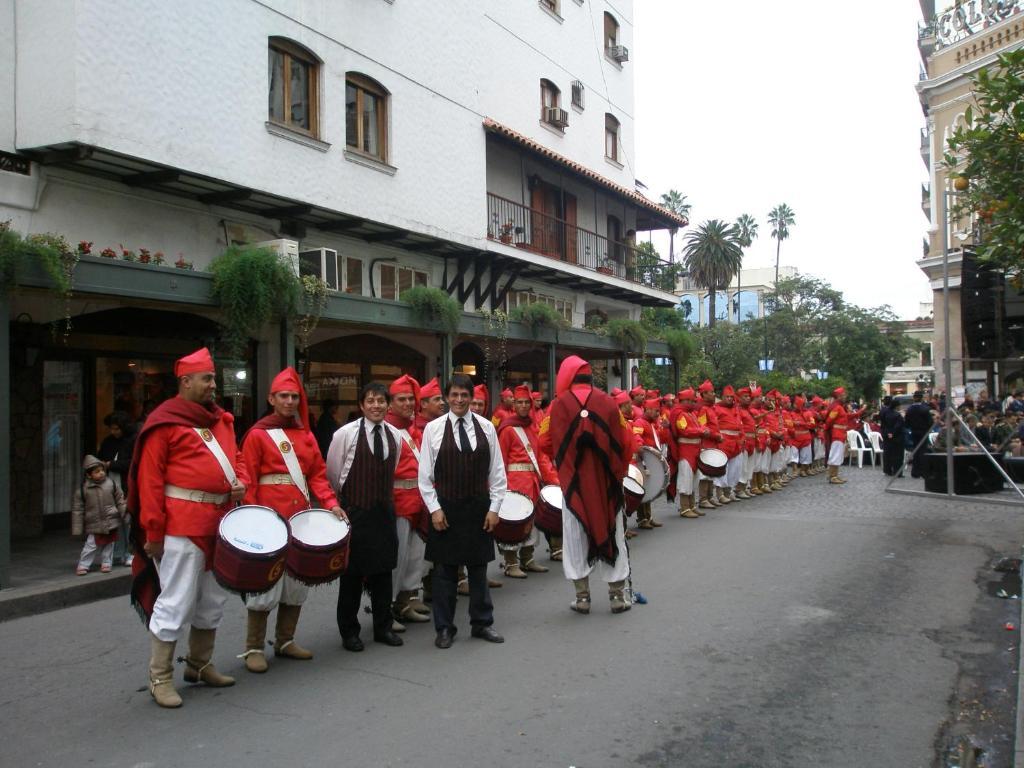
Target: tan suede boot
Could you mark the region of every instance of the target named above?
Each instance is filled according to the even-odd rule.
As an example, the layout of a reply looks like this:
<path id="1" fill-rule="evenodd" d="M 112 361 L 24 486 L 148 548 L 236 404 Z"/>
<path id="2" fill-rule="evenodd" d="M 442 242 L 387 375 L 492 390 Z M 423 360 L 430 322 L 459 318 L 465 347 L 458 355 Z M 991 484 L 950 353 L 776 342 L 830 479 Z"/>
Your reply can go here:
<path id="1" fill-rule="evenodd" d="M 624 592 L 625 586 L 625 581 L 609 582 L 609 598 L 612 613 L 621 613 L 627 611 L 631 608 L 631 604 L 626 600 Z"/>
<path id="2" fill-rule="evenodd" d="M 249 609 L 247 613 L 247 626 L 246 649 L 240 656 L 244 661 L 247 670 L 254 673 L 266 673 L 268 665 L 265 655 L 265 645 L 266 629 L 269 612 Z"/>
<path id="3" fill-rule="evenodd" d="M 546 567 L 536 563 L 534 557 L 534 547 L 530 546 L 524 546 L 520 548 L 519 557 L 520 563 L 523 570 L 528 573 L 545 573 L 550 570 Z"/>
<path id="4" fill-rule="evenodd" d="M 190 631 L 189 642 L 189 654 L 184 660 L 186 664 L 184 675 L 185 681 L 191 683 L 202 682 L 211 687 L 228 687 L 235 684 L 235 679 L 231 677 L 218 672 L 211 661 L 215 643 L 216 629 L 200 629 L 192 627 Z"/>
<path id="5" fill-rule="evenodd" d="M 414 611 L 428 616 L 431 614 L 431 610 L 419 596 L 417 590 L 411 591 L 408 605 Z"/>
<path id="6" fill-rule="evenodd" d="M 177 708 L 182 706 L 182 700 L 174 687 L 173 678 L 173 660 L 176 643 L 172 641 L 161 641 L 155 635 L 151 634 L 151 657 L 149 663 L 149 689 L 154 699 L 159 706 L 167 708 Z"/>
<path id="7" fill-rule="evenodd" d="M 550 551 L 550 560 L 557 562 L 561 562 L 563 558 L 562 551 L 562 536 L 551 536 L 549 543 Z"/>
<path id="8" fill-rule="evenodd" d="M 430 621 L 429 614 L 429 609 L 425 612 L 418 611 L 415 607 L 412 602 L 416 595 L 416 591 L 400 591 L 397 596 L 393 609 L 395 618 L 406 623 L 421 623 Z M 427 606 L 423 606 L 425 610 Z"/>
<path id="9" fill-rule="evenodd" d="M 275 656 L 299 660 L 309 660 L 313 658 L 313 653 L 297 644 L 294 640 L 297 625 L 301 610 L 301 605 L 288 605 L 283 603 L 278 606 L 275 633 L 275 643 L 274 648 Z"/>
<path id="10" fill-rule="evenodd" d="M 522 579 L 527 578 L 527 574 L 520 568 L 518 560 L 518 553 L 514 550 L 503 550 L 503 566 L 505 576 L 509 578 Z"/>
<path id="11" fill-rule="evenodd" d="M 589 614 L 590 610 L 590 602 L 589 579 L 587 576 L 582 579 L 573 580 L 573 584 L 575 589 L 576 594 L 574 602 L 570 606 L 571 610 L 583 614 Z"/>

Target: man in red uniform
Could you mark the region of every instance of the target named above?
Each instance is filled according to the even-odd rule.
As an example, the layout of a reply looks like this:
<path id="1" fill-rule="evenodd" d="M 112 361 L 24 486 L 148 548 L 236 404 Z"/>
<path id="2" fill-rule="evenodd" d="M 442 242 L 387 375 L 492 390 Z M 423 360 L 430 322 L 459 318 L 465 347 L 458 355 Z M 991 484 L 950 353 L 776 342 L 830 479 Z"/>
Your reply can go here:
<path id="1" fill-rule="evenodd" d="M 151 413 L 137 439 L 133 463 L 129 471 L 129 507 L 134 519 L 132 529 L 136 555 L 133 564 L 132 603 L 147 620 L 152 639 L 148 688 L 161 707 L 180 707 L 182 702 L 173 684 L 174 649 L 186 626 L 191 624 L 185 680 L 220 687 L 233 685 L 234 679 L 219 673 L 211 663 L 216 633 L 227 597 L 210 570 L 219 523 L 231 501 L 242 501 L 249 479 L 241 453 L 236 448 L 233 417 L 214 402 L 216 387 L 214 361 L 205 347 L 175 362 L 178 395 L 162 403 Z"/>
<path id="2" fill-rule="evenodd" d="M 529 388 L 521 384 L 514 391 L 513 406 L 516 414 L 505 418 L 497 428 L 499 446 L 501 450 L 507 477 L 507 490 L 525 496 L 534 506 L 538 503 L 541 485 L 558 484 L 558 476 L 547 455 L 539 451 L 537 431 L 531 418 L 532 400 Z M 546 573 L 549 569 L 536 563 L 533 554 L 538 541 L 537 529 L 533 527 L 524 541 L 519 544 L 498 544 L 503 555 L 505 575 L 511 578 L 526 578 L 529 572 Z"/>
<path id="3" fill-rule="evenodd" d="M 787 485 L 795 474 L 796 466 L 798 462 L 798 452 L 795 446 L 795 438 L 796 420 L 792 400 L 789 396 L 783 396 L 781 400 L 782 406 L 781 417 L 786 436 L 784 449 L 785 463 L 780 481 L 783 485 Z"/>
<path id="4" fill-rule="evenodd" d="M 397 564 L 392 575 L 392 612 L 395 618 L 394 631 L 405 630 L 401 622 L 423 623 L 429 621 L 429 608 L 419 598 L 419 588 L 427 569 L 424 557 L 427 514 L 418 489 L 418 464 L 422 433 L 415 425 L 414 416 L 417 404 L 421 398 L 421 389 L 416 379 L 406 374 L 392 382 L 389 388 L 391 402 L 385 420 L 398 431 L 403 447 L 395 472 L 393 484 L 393 494 L 398 540 Z"/>
<path id="5" fill-rule="evenodd" d="M 415 422 L 416 427 L 421 433 L 426 424 L 444 414 L 445 406 L 438 379 L 435 377 L 421 387 L 419 395 L 419 407 Z"/>
<path id="6" fill-rule="evenodd" d="M 807 419 L 806 401 L 804 397 L 798 395 L 794 401 L 794 423 L 793 442 L 798 454 L 798 476 L 805 477 L 809 475 L 812 457 L 812 444 L 813 438 L 812 434 L 813 424 L 809 423 Z"/>
<path id="7" fill-rule="evenodd" d="M 728 461 L 726 474 L 716 479 L 715 484 L 719 501 L 725 504 L 739 499 L 734 495 L 735 487 L 739 481 L 745 449 L 742 420 L 735 401 L 735 390 L 730 384 L 723 388 L 721 401 L 714 407 L 722 440 L 718 447 L 727 454 Z"/>
<path id="8" fill-rule="evenodd" d="M 474 387 L 473 394 L 470 404 L 470 411 L 487 418 L 488 395 L 487 386 L 482 384 Z"/>
<path id="9" fill-rule="evenodd" d="M 540 448 L 551 457 L 557 469 L 563 496 L 563 567 L 567 578 L 573 581 L 576 596 L 571 608 L 584 615 L 590 611 L 589 576 L 596 566 L 601 579 L 607 581 L 612 613 L 620 613 L 632 607 L 625 597 L 625 583 L 629 573 L 628 553 L 625 547 L 622 481 L 632 453 L 631 439 L 625 420 L 609 395 L 593 387 L 591 366 L 579 356 L 570 356 L 561 363 L 556 382 L 556 397 L 541 428 Z"/>
<path id="10" fill-rule="evenodd" d="M 723 441 L 723 437 L 719 430 L 717 414 L 715 406 L 716 398 L 714 386 L 710 380 L 706 380 L 698 388 L 700 402 L 697 412 L 697 420 L 700 425 L 707 429 L 707 434 L 702 437 L 700 448 L 720 448 Z M 702 473 L 698 475 L 699 481 L 700 509 L 710 509 L 722 506 L 722 502 L 715 498 L 713 491 L 714 479 L 706 477 Z"/>
<path id="11" fill-rule="evenodd" d="M 500 392 L 501 401 L 495 409 L 491 419 L 493 425 L 496 427 L 501 423 L 503 419 L 514 414 L 513 401 L 513 391 L 507 387 Z"/>
<path id="12" fill-rule="evenodd" d="M 742 387 L 737 390 L 737 406 L 742 427 L 744 445 L 741 455 L 741 467 L 739 480 L 735 488 L 735 494 L 737 498 L 745 499 L 754 498 L 749 489 L 754 469 L 755 453 L 757 445 L 755 419 L 751 410 L 752 392 L 750 387 Z"/>
<path id="13" fill-rule="evenodd" d="M 640 419 L 633 420 L 632 429 L 638 444 L 637 451 L 639 455 L 639 447 L 646 446 L 652 448 L 660 454 L 668 436 L 661 427 L 660 412 L 660 399 L 652 398 L 644 401 L 644 412 Z M 638 521 L 637 528 L 647 530 L 663 526 L 653 518 L 652 502 L 643 502 L 637 511 Z"/>
<path id="14" fill-rule="evenodd" d="M 325 463 L 315 437 L 308 427 L 309 415 L 306 394 L 297 372 L 291 366 L 279 373 L 272 382 L 268 399 L 273 412 L 256 422 L 242 440 L 242 455 L 253 482 L 246 488 L 245 503 L 269 507 L 287 521 L 296 513 L 309 508 L 328 509 L 338 516 L 344 517 L 327 480 Z M 300 660 L 312 659 L 313 654 L 295 642 L 294 637 L 301 609 L 308 595 L 308 586 L 286 572 L 272 589 L 264 593 L 247 597 L 247 629 L 244 659 L 249 672 L 262 673 L 268 669 L 264 651 L 267 621 L 270 611 L 277 609 L 274 650 L 275 656 Z"/>
<path id="15" fill-rule="evenodd" d="M 863 412 L 864 408 L 854 412 L 849 412 L 845 406 L 847 394 L 843 387 L 838 387 L 833 392 L 833 400 L 829 407 L 826 422 L 826 438 L 830 440 L 828 457 L 829 483 L 834 484 L 843 484 L 847 481 L 839 476 L 839 468 L 843 462 L 845 455 L 847 432 L 850 427 L 850 419 L 860 416 Z"/>
<path id="16" fill-rule="evenodd" d="M 687 518 L 696 518 L 706 513 L 698 510 L 694 495 L 697 472 L 697 463 L 701 440 L 709 430 L 698 422 L 696 411 L 696 396 L 692 387 L 679 392 L 679 402 L 673 411 L 671 417 L 671 434 L 675 442 L 674 457 L 678 464 L 676 478 L 676 490 L 679 496 L 680 516 Z"/>
<path id="17" fill-rule="evenodd" d="M 643 415 L 643 403 L 646 398 L 646 391 L 642 386 L 637 386 L 632 389 L 629 392 L 633 408 L 633 416 L 631 420 L 635 420 L 641 418 Z"/>
<path id="18" fill-rule="evenodd" d="M 531 416 L 536 430 L 539 430 L 539 426 L 541 422 L 546 414 L 542 404 L 543 399 L 542 394 L 538 391 L 532 391 L 531 396 L 532 405 Z"/>

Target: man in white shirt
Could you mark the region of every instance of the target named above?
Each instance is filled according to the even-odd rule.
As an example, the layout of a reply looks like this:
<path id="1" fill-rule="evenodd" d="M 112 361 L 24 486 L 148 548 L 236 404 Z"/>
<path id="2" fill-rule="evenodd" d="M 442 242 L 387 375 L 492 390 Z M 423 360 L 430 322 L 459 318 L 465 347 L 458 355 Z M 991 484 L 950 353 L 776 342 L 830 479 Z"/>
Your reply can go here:
<path id="1" fill-rule="evenodd" d="M 348 567 L 340 579 L 337 609 L 337 621 L 344 649 L 355 652 L 363 650 L 358 615 L 364 580 L 370 593 L 373 618 L 373 640 L 391 646 L 399 646 L 404 643 L 392 629 L 391 605 L 392 593 L 392 572 L 397 563 L 398 543 L 393 497 L 394 474 L 402 449 L 402 440 L 397 430 L 385 420 L 390 398 L 387 387 L 379 382 L 369 382 L 360 392 L 360 406 L 363 416 L 345 425 L 334 434 L 327 458 L 327 476 L 351 525 L 351 541 Z"/>
<path id="2" fill-rule="evenodd" d="M 486 576 L 487 564 L 496 558 L 492 533 L 498 522 L 498 512 L 506 491 L 507 480 L 495 429 L 488 420 L 469 411 L 473 390 L 472 379 L 462 374 L 455 374 L 447 386 L 448 415 L 428 422 L 423 432 L 418 479 L 419 489 L 431 518 L 425 556 L 433 565 L 433 615 L 437 636 L 434 644 L 441 649 L 450 648 L 457 630 L 454 624 L 458 565 L 466 565 L 469 579 L 471 635 L 497 644 L 504 640 L 493 628 L 493 609 Z"/>

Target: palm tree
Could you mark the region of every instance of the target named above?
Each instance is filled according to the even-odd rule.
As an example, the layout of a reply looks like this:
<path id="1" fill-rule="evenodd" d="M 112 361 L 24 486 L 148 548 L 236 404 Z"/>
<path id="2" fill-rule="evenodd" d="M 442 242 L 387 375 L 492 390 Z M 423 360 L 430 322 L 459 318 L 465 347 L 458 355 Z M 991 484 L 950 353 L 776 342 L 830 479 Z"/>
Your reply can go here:
<path id="1" fill-rule="evenodd" d="M 738 235 L 736 227 L 718 219 L 712 219 L 702 224 L 687 236 L 684 251 L 684 264 L 692 280 L 699 286 L 709 291 L 709 327 L 713 327 L 715 319 L 716 290 L 723 285 L 727 287 L 742 265 L 742 250 L 737 239 Z"/>
<path id="2" fill-rule="evenodd" d="M 749 248 L 758 234 L 758 223 L 751 215 L 744 213 L 739 216 L 736 221 L 735 226 L 737 230 L 737 241 L 742 248 Z M 737 297 L 737 323 L 742 322 L 741 309 L 741 272 L 738 272 Z"/>
<path id="3" fill-rule="evenodd" d="M 788 239 L 789 235 L 789 228 L 794 225 L 795 219 L 795 215 L 792 209 L 791 210 L 787 204 L 783 203 L 777 206 L 768 213 L 768 222 L 772 227 L 771 237 L 777 240 L 777 252 L 775 270 L 775 284 L 778 284 L 779 262 L 779 257 L 782 240 Z"/>
<path id="4" fill-rule="evenodd" d="M 669 192 L 662 194 L 661 199 L 662 206 L 678 216 L 688 217 L 692 206 L 686 202 L 686 197 L 674 189 L 670 189 Z M 677 226 L 670 228 L 670 263 L 674 263 L 674 236 L 678 230 Z"/>

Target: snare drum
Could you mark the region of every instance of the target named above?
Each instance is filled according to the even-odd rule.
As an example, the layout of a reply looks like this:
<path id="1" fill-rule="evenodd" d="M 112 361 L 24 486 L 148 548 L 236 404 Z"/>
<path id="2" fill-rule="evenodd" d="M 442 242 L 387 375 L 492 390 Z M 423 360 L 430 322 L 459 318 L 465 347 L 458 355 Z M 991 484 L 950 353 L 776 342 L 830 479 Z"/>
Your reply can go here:
<path id="1" fill-rule="evenodd" d="M 350 525 L 329 511 L 321 509 L 310 509 L 295 514 L 290 519 L 291 536 L 286 561 L 287 572 L 299 581 L 310 586 L 328 583 L 338 578 L 347 567 L 349 557 Z"/>
<path id="2" fill-rule="evenodd" d="M 670 471 L 669 466 L 662 453 L 658 450 L 649 446 L 642 446 L 639 455 L 639 459 L 642 464 L 646 474 L 643 484 L 644 490 L 643 503 L 653 501 L 665 491 L 668 485 Z"/>
<path id="3" fill-rule="evenodd" d="M 642 471 L 634 465 L 630 464 L 627 470 L 627 476 L 622 481 L 626 514 L 630 515 L 636 511 L 642 502 L 645 493 L 644 486 L 644 476 Z"/>
<path id="4" fill-rule="evenodd" d="M 710 448 L 701 450 L 698 456 L 697 466 L 699 471 L 705 476 L 711 478 L 715 478 L 723 476 L 726 472 L 728 457 L 726 453 L 718 449 Z"/>
<path id="5" fill-rule="evenodd" d="M 504 544 L 519 544 L 527 539 L 534 514 L 534 505 L 530 498 L 524 494 L 514 491 L 507 491 L 499 511 L 499 522 L 492 532 L 495 541 Z"/>
<path id="6" fill-rule="evenodd" d="M 552 536 L 562 536 L 562 518 L 563 496 L 560 486 L 556 484 L 549 484 L 541 488 L 539 501 L 535 508 L 536 514 L 536 525 L 539 529 Z"/>
<path id="7" fill-rule="evenodd" d="M 272 589 L 284 573 L 289 534 L 288 526 L 274 510 L 263 506 L 247 505 L 232 509 L 220 520 L 214 555 L 213 572 L 218 583 L 229 591 L 246 594 L 258 594 Z"/>

